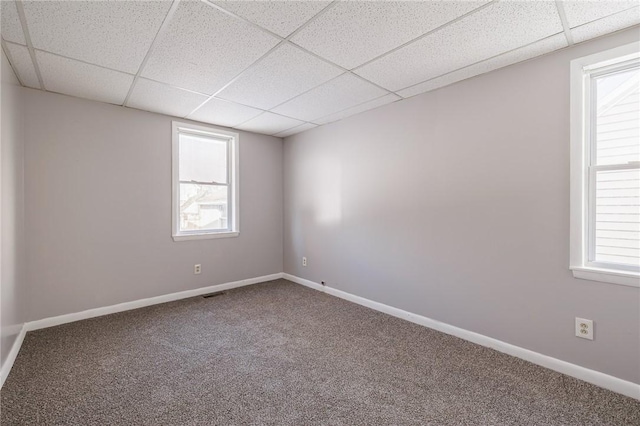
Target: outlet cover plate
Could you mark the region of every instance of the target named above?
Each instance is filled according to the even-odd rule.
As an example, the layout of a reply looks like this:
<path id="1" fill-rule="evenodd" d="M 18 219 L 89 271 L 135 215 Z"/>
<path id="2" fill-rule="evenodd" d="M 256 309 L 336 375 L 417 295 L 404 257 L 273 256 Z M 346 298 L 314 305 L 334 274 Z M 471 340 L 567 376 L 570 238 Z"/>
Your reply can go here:
<path id="1" fill-rule="evenodd" d="M 575 331 L 576 337 L 592 340 L 594 339 L 594 328 L 592 320 L 576 317 L 575 320 Z"/>

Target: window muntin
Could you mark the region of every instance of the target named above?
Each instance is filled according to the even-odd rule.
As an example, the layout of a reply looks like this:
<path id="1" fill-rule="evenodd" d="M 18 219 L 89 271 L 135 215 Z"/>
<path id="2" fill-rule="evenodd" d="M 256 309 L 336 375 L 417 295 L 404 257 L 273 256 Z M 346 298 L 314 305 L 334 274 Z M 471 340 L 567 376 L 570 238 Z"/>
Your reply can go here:
<path id="1" fill-rule="evenodd" d="M 572 61 L 571 106 L 571 267 L 575 277 L 635 286 L 640 286 L 640 66 L 640 54 L 633 44 Z"/>
<path id="2" fill-rule="evenodd" d="M 174 122 L 173 147 L 173 240 L 201 238 L 213 238 L 223 236 L 238 236 L 237 193 L 237 134 L 224 131 L 177 123 Z"/>

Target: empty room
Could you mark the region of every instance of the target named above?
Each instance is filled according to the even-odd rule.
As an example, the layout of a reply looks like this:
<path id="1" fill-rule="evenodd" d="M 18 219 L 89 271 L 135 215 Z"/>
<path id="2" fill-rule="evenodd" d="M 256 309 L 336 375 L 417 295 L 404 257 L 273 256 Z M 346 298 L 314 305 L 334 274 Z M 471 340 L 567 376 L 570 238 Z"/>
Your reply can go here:
<path id="1" fill-rule="evenodd" d="M 409 1 L 1 0 L 0 301 L 0 425 L 640 425 L 640 4 L 635 0 L 422 0 Z"/>

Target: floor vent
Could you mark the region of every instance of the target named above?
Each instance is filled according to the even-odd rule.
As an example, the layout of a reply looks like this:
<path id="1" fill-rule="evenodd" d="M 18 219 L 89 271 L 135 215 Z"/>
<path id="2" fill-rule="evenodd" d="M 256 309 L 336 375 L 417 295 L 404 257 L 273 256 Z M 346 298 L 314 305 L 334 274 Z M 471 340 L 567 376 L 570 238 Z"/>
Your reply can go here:
<path id="1" fill-rule="evenodd" d="M 202 297 L 205 298 L 210 298 L 220 296 L 226 294 L 226 292 L 222 291 L 218 292 L 216 292 L 203 295 Z"/>

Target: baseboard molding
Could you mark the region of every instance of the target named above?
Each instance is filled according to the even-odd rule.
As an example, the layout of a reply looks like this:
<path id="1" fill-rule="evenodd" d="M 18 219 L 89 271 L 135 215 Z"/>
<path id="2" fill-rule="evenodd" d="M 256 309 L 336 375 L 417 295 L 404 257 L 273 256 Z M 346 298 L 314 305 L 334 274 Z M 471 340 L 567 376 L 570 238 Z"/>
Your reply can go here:
<path id="1" fill-rule="evenodd" d="M 25 323 L 18 335 L 4 364 L 0 369 L 0 388 L 2 387 L 11 370 L 27 332 L 40 329 L 82 320 L 197 296 L 213 292 L 227 290 L 282 278 L 381 312 L 487 347 L 520 358 L 538 365 L 636 399 L 640 400 L 640 385 L 526 349 L 483 335 L 377 302 L 285 273 L 278 273 L 269 275 L 153 297 L 44 319 Z"/>
<path id="2" fill-rule="evenodd" d="M 222 291 L 277 279 L 282 278 L 282 273 L 268 275 L 215 285 L 196 289 L 183 291 L 149 298 L 141 299 L 109 306 L 91 309 L 75 313 L 68 314 L 42 319 L 25 323 L 26 331 L 32 331 L 82 320 L 111 314 L 140 308 L 163 303 L 184 299 L 218 291 Z"/>
<path id="3" fill-rule="evenodd" d="M 0 390 L 5 382 L 11 370 L 16 359 L 26 334 L 26 328 L 24 323 L 21 327 L 19 332 L 4 363 L 0 369 Z"/>
<path id="4" fill-rule="evenodd" d="M 87 319 L 159 304 L 184 299 L 218 291 L 222 291 L 245 286 L 279 279 L 283 277 L 283 272 L 269 275 L 231 282 L 190 290 L 183 291 L 149 298 L 141 299 L 109 306 L 91 309 L 75 313 L 68 314 L 27 322 L 23 325 L 17 338 L 14 343 L 7 359 L 0 369 L 0 388 L 2 387 L 11 370 L 27 332 Z"/>
<path id="5" fill-rule="evenodd" d="M 458 337 L 463 339 L 533 363 L 555 371 L 587 382 L 618 393 L 640 400 L 640 385 L 612 376 L 545 355 L 489 337 L 416 314 L 393 307 L 304 279 L 284 272 L 283 278 L 308 287 L 349 301 L 444 333 Z"/>

